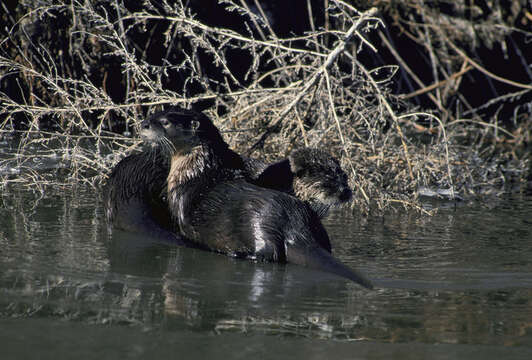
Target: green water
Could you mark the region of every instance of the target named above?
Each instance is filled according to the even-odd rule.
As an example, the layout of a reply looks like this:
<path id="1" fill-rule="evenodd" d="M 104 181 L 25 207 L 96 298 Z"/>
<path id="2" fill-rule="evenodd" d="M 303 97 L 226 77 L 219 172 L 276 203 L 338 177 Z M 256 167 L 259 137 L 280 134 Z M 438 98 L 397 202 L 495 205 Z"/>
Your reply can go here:
<path id="1" fill-rule="evenodd" d="M 99 192 L 85 188 L 70 191 L 48 189 L 43 193 L 12 185 L 1 190 L 0 229 L 0 359 L 17 359 L 217 358 L 400 359 L 532 359 L 532 197 L 518 196 L 486 204 L 471 203 L 445 207 L 432 217 L 399 211 L 385 216 L 363 218 L 348 211 L 333 212 L 325 222 L 337 257 L 350 266 L 359 268 L 375 282 L 377 289 L 371 292 L 336 276 L 289 265 L 254 263 L 196 250 L 168 246 L 134 234 L 106 229 Z"/>

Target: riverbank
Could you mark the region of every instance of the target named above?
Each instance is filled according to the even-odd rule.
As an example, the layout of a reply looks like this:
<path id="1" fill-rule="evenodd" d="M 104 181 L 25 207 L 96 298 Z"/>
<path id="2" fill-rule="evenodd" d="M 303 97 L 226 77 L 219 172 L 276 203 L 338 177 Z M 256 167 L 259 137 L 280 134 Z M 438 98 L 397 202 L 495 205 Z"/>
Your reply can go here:
<path id="1" fill-rule="evenodd" d="M 457 199 L 469 199 L 531 189 L 530 156 L 532 75 L 527 72 L 532 60 L 522 46 L 526 33 L 527 9 L 517 5 L 498 19 L 489 8 L 476 13 L 458 7 L 426 6 L 381 1 L 372 9 L 363 1 L 357 2 L 358 9 L 342 1 L 329 1 L 325 8 L 322 1 L 311 1 L 291 10 L 306 14 L 293 30 L 282 28 L 277 1 L 262 8 L 241 3 L 218 9 L 220 16 L 213 17 L 204 9 L 182 8 L 178 1 L 166 1 L 150 6 L 99 3 L 91 7 L 79 2 L 59 3 L 27 0 L 3 14 L 9 26 L 0 43 L 0 140 L 3 144 L 0 165 L 1 183 L 20 182 L 37 187 L 47 184 L 70 186 L 81 182 L 98 186 L 121 157 L 138 147 L 135 130 L 147 115 L 166 105 L 176 104 L 206 111 L 235 150 L 271 161 L 285 157 L 296 146 L 322 147 L 340 159 L 354 190 L 353 207 L 367 213 L 397 206 L 420 208 L 419 195 Z M 494 58 L 507 59 L 498 66 Z M 490 25 L 490 32 L 480 31 Z"/>

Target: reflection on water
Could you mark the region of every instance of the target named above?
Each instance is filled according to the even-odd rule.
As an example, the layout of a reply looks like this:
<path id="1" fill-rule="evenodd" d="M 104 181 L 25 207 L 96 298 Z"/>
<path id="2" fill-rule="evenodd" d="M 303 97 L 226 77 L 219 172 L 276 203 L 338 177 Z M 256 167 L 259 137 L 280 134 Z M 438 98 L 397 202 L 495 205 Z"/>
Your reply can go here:
<path id="1" fill-rule="evenodd" d="M 0 214 L 0 316 L 18 332 L 30 334 L 37 318 L 42 327 L 53 327 L 56 320 L 77 320 L 73 330 L 81 337 L 93 332 L 93 327 L 106 324 L 127 337 L 133 329 L 166 334 L 186 334 L 192 341 L 197 334 L 212 337 L 220 336 L 238 346 L 244 339 L 236 334 L 257 337 L 280 336 L 296 346 L 311 346 L 300 339 L 364 340 L 364 344 L 384 355 L 383 343 L 424 344 L 404 353 L 423 359 L 429 345 L 446 344 L 447 353 L 464 349 L 458 344 L 532 348 L 532 198 L 506 199 L 490 207 L 469 204 L 442 210 L 435 217 L 399 212 L 382 217 L 361 218 L 348 212 L 334 212 L 326 221 L 336 256 L 349 265 L 358 267 L 374 280 L 378 290 L 368 291 L 341 278 L 296 266 L 247 262 L 197 250 L 178 248 L 129 233 L 117 231 L 109 233 L 103 220 L 101 202 L 91 189 L 82 188 L 67 192 L 49 189 L 43 194 L 11 186 L 2 191 Z M 500 357 L 501 351 L 482 350 L 472 358 Z"/>

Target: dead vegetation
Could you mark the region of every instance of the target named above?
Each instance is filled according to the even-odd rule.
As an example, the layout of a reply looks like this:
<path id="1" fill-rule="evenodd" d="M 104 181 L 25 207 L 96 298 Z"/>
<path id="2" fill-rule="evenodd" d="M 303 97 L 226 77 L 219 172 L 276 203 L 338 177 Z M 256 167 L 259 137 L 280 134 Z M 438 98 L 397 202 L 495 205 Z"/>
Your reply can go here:
<path id="1" fill-rule="evenodd" d="M 489 71 L 469 54 L 479 40 L 489 45 L 505 40 L 508 33 L 522 30 L 504 27 L 499 32 L 486 30 L 486 26 L 497 29 L 497 18 L 489 17 L 480 29 L 464 6 L 463 16 L 441 16 L 420 1 L 377 1 L 377 7 L 360 10 L 344 0 L 325 0 L 320 27 L 311 15 L 307 32 L 283 38 L 276 33 L 267 9 L 258 1 L 221 1 L 230 15 L 241 19 L 242 26 L 232 29 L 207 25 L 179 1 L 144 2 L 133 9 L 116 0 L 109 2 L 25 0 L 9 20 L 12 24 L 0 44 L 0 135 L 2 142 L 0 173 L 3 184 L 20 183 L 42 190 L 45 185 L 68 186 L 84 182 L 97 187 L 120 157 L 137 145 L 135 129 L 146 115 L 169 103 L 204 108 L 225 134 L 226 140 L 239 152 L 271 160 L 284 157 L 295 147 L 308 146 L 325 148 L 339 159 L 351 178 L 355 193 L 354 206 L 365 212 L 372 208 L 382 210 L 394 204 L 419 208 L 418 192 L 450 198 L 464 198 L 507 191 L 509 184 L 520 186 L 528 175 L 528 152 L 522 150 L 530 140 L 530 102 L 521 102 L 502 127 L 498 112 L 488 116 L 481 110 L 530 95 L 532 81 L 514 81 Z M 514 89 L 477 106 L 472 105 L 459 86 L 472 71 L 493 82 L 502 82 Z M 432 74 L 430 84 L 415 73 L 422 65 L 404 57 L 406 53 L 392 43 L 388 26 L 399 28 L 426 51 L 425 64 Z M 390 65 L 373 65 L 384 51 L 396 60 Z M 409 92 L 395 92 L 397 83 L 408 83 Z M 396 22 L 386 25 L 379 9 Z M 368 3 L 360 0 L 358 5 L 363 9 Z M 318 2 L 308 0 L 308 9 Z M 430 105 L 419 101 L 424 95 Z M 531 67 L 523 55 L 524 67 Z M 526 4 L 513 12 L 525 11 Z"/>

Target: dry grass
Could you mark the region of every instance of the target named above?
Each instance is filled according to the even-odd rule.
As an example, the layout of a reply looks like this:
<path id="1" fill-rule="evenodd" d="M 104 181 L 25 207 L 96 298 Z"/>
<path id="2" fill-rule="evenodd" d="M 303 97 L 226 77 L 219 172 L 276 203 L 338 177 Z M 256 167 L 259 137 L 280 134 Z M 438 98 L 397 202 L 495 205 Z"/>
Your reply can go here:
<path id="1" fill-rule="evenodd" d="M 138 143 L 131 135 L 146 115 L 167 104 L 189 105 L 199 102 L 211 102 L 208 114 L 225 133 L 226 140 L 239 152 L 271 160 L 286 156 L 292 148 L 300 146 L 324 147 L 339 158 L 350 176 L 355 190 L 354 206 L 364 211 L 374 208 L 382 210 L 394 204 L 420 208 L 417 196 L 419 188 L 445 189 L 451 198 L 502 192 L 510 179 L 523 179 L 529 165 L 524 157 L 500 149 L 501 140 L 521 144 L 530 140 L 527 120 L 520 123 L 519 132 L 510 133 L 495 122 L 482 120 L 473 109 L 466 109 L 473 115 L 467 119 L 447 111 L 444 92 L 457 84 L 465 73 L 481 66 L 469 57 L 448 37 L 447 51 L 462 64 L 458 70 L 428 86 L 422 83 L 420 92 L 429 92 L 439 112 L 422 112 L 405 101 L 412 94 L 400 97 L 391 94 L 390 86 L 398 76 L 398 69 L 411 70 L 391 43 L 383 42 L 389 50 L 395 50 L 398 65 L 370 68 L 364 58 L 378 55 L 381 50 L 371 39 L 385 39 L 386 26 L 373 8 L 362 12 L 343 1 L 330 0 L 326 12 L 327 26 L 298 37 L 281 38 L 273 31 L 268 19 L 254 1 L 224 1 L 230 10 L 241 15 L 251 25 L 241 32 L 204 25 L 178 1 L 170 3 L 162 0 L 160 8 L 144 4 L 140 10 L 132 11 L 117 1 L 103 7 L 79 0 L 65 2 L 26 0 L 26 11 L 11 28 L 0 47 L 0 72 L 3 82 L 19 88 L 0 93 L 0 136 L 5 145 L 0 156 L 0 174 L 3 184 L 20 183 L 42 190 L 45 185 L 68 186 L 84 183 L 98 186 L 115 163 Z M 68 33 L 53 43 L 39 25 L 50 24 L 50 18 L 67 22 Z M 253 59 L 242 77 L 229 65 L 235 48 Z M 155 30 L 160 34 L 163 58 L 156 62 L 151 61 L 150 53 Z M 124 89 L 122 98 L 114 97 L 109 78 L 118 76 Z M 207 76 L 213 71 L 205 68 L 206 57 L 221 76 L 217 79 Z M 109 132 L 122 123 L 124 135 Z M 169 79 L 185 78 L 177 88 Z M 520 83 L 522 91 L 530 91 L 530 85 Z M 432 47 L 433 61 L 441 55 Z M 451 65 L 434 63 L 434 69 Z M 137 40 L 147 32 L 148 40 Z M 426 31 L 424 41 L 432 38 Z"/>

